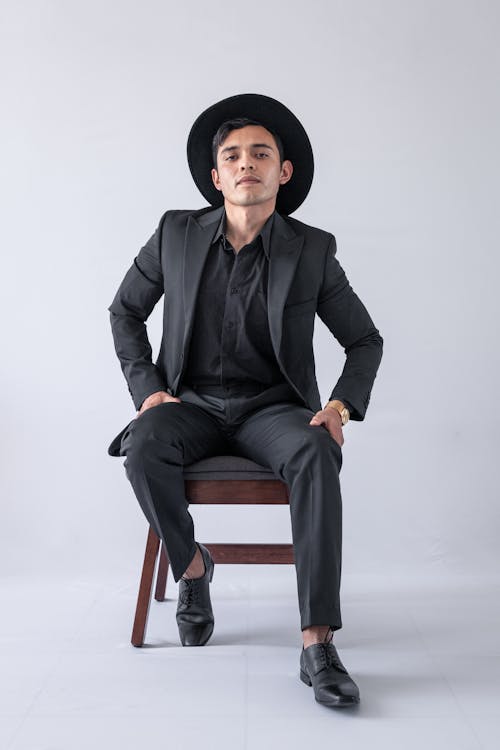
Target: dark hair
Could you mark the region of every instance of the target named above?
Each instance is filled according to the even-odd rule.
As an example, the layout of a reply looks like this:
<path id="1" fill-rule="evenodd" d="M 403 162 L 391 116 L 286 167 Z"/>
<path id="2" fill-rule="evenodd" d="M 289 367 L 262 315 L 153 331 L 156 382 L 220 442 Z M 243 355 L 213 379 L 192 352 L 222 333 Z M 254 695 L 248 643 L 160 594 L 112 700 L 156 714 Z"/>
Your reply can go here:
<path id="1" fill-rule="evenodd" d="M 263 127 L 271 133 L 275 139 L 279 154 L 280 162 L 280 167 L 284 159 L 284 148 L 280 137 L 273 129 L 255 120 L 245 117 L 238 117 L 224 122 L 220 125 L 213 138 L 212 143 L 212 155 L 214 168 L 217 169 L 217 159 L 218 149 L 224 142 L 231 131 L 242 128 L 248 125 L 257 125 Z"/>

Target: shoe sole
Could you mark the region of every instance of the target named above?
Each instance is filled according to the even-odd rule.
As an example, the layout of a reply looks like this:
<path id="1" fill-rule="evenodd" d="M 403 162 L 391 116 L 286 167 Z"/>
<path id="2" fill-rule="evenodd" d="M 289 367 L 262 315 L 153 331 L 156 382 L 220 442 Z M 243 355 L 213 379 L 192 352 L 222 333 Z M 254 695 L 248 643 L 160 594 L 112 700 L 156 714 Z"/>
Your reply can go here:
<path id="1" fill-rule="evenodd" d="M 315 700 L 322 705 L 333 707 L 349 707 L 354 706 L 359 704 L 359 699 L 354 696 L 341 698 L 337 700 L 325 701 L 318 700 L 318 699 L 315 695 Z M 300 669 L 300 678 L 307 686 L 312 687 L 312 682 L 307 673 Z"/>

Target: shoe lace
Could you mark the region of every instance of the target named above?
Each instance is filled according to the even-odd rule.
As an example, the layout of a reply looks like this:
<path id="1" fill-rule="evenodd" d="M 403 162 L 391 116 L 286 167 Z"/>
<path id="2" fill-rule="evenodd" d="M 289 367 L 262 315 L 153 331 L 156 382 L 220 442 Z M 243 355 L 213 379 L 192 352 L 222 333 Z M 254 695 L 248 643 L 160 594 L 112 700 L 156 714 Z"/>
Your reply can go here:
<path id="1" fill-rule="evenodd" d="M 199 582 L 197 579 L 181 578 L 185 585 L 184 585 L 180 593 L 180 600 L 184 605 L 189 606 L 199 601 L 200 589 Z"/>
<path id="2" fill-rule="evenodd" d="M 328 667 L 333 666 L 338 670 L 346 674 L 347 674 L 347 671 L 339 658 L 335 648 L 330 642 L 323 642 L 319 644 L 318 655 L 323 669 L 330 668 Z"/>

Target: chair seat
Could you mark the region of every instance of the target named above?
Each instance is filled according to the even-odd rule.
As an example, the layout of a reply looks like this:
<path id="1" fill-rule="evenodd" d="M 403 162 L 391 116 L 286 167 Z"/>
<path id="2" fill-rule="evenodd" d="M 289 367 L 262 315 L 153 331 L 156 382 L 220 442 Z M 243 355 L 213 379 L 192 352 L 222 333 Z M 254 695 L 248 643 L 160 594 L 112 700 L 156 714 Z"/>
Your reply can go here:
<path id="1" fill-rule="evenodd" d="M 207 457 L 188 465 L 184 467 L 183 474 L 185 479 L 208 480 L 277 480 L 281 479 L 275 475 L 271 468 L 263 466 L 245 457 L 234 455 L 216 455 L 218 456 Z"/>

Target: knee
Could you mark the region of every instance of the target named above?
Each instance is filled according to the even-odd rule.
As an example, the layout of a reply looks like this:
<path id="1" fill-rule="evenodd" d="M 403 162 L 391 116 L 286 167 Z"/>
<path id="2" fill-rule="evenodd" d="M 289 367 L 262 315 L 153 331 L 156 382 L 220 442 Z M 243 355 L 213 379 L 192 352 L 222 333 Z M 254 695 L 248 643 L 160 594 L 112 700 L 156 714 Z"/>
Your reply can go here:
<path id="1" fill-rule="evenodd" d="M 162 404 L 148 410 L 135 420 L 126 439 L 126 446 L 127 466 L 132 467 L 143 466 L 147 462 L 156 458 L 171 459 L 175 461 L 178 451 L 182 450 L 178 444 L 178 436 L 173 426 L 162 421 L 159 412 L 153 414 L 157 409 L 161 409 Z"/>
<path id="2" fill-rule="evenodd" d="M 320 428 L 314 427 L 315 432 L 311 441 L 313 446 L 315 459 L 321 467 L 325 466 L 329 469 L 340 471 L 343 459 L 342 453 L 342 449 L 338 442 L 332 437 L 326 428 L 322 427 Z"/>
<path id="3" fill-rule="evenodd" d="M 340 446 L 325 427 L 321 425 L 307 425 L 306 433 L 304 440 L 305 447 L 312 456 L 319 457 L 320 459 L 324 457 L 328 459 L 334 454 L 341 450 Z"/>
<path id="4" fill-rule="evenodd" d="M 321 426 L 308 425 L 301 434 L 299 439 L 295 440 L 288 454 L 285 467 L 289 470 L 302 470 L 306 468 L 310 469 L 313 466 L 320 467 L 324 465 L 336 469 L 340 468 L 342 461 L 342 451 L 340 446 L 325 428 Z"/>

